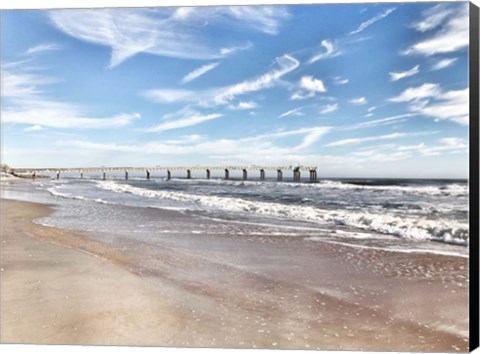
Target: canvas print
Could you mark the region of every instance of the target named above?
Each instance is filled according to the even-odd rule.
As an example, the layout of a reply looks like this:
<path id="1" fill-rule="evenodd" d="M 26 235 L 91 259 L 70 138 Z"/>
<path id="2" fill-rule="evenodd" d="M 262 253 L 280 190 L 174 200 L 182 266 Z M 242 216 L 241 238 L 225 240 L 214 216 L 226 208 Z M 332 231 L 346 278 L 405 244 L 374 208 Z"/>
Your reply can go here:
<path id="1" fill-rule="evenodd" d="M 464 352 L 469 348 L 469 3 L 462 2 L 336 4 L 20 10 L 1 10 L 1 193 L 1 343 L 14 343 L 377 351 Z"/>

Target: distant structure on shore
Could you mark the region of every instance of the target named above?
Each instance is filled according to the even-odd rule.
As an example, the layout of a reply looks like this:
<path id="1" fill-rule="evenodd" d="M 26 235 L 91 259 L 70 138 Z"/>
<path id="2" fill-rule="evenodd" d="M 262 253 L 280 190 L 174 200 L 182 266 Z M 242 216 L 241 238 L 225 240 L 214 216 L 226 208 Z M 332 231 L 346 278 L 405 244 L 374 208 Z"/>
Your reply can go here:
<path id="1" fill-rule="evenodd" d="M 53 173 L 55 173 L 57 179 L 60 179 L 61 173 L 79 173 L 79 177 L 82 179 L 85 173 L 99 172 L 103 173 L 103 180 L 106 180 L 106 172 L 125 172 L 125 180 L 128 180 L 129 172 L 144 172 L 148 181 L 152 171 L 162 171 L 166 172 L 167 180 L 170 180 L 172 171 L 186 171 L 186 179 L 191 179 L 191 170 L 205 170 L 205 179 L 211 179 L 211 170 L 222 170 L 224 173 L 224 179 L 230 179 L 230 171 L 242 171 L 242 176 L 243 180 L 248 180 L 248 171 L 259 171 L 260 180 L 265 180 L 265 171 L 272 170 L 277 172 L 277 181 L 283 181 L 283 171 L 292 171 L 294 181 L 301 181 L 301 171 L 309 172 L 309 182 L 317 182 L 317 167 L 309 166 L 261 166 L 257 165 L 241 166 L 203 166 L 163 167 L 159 166 L 153 167 L 94 167 L 72 168 L 11 168 L 5 165 L 13 175 L 21 177 L 29 177 L 33 178 Z"/>

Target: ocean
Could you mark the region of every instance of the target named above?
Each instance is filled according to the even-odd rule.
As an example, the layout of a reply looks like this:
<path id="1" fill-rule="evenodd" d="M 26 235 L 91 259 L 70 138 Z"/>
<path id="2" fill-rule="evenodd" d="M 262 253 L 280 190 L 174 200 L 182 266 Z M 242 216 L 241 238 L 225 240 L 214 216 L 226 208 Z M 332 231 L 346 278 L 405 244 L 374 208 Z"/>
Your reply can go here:
<path id="1" fill-rule="evenodd" d="M 306 242 L 322 242 L 342 244 L 350 247 L 379 249 L 388 252 L 410 252 L 433 253 L 468 257 L 469 234 L 468 213 L 468 184 L 466 180 L 375 179 L 320 179 L 318 183 L 279 181 L 271 178 L 264 181 L 232 179 L 173 178 L 169 180 L 157 176 L 147 181 L 144 176 L 131 173 L 129 180 L 124 180 L 120 174 L 103 180 L 98 176 L 83 179 L 66 175 L 59 179 L 38 179 L 32 183 L 16 183 L 2 186 L 2 197 L 47 203 L 54 206 L 54 214 L 35 221 L 40 224 L 82 231 L 106 242 L 114 242 L 118 238 L 152 242 L 175 238 L 187 234 L 197 238 L 217 234 L 245 237 L 275 236 L 280 237 L 301 237 Z M 169 210 L 169 218 L 159 212 Z"/>

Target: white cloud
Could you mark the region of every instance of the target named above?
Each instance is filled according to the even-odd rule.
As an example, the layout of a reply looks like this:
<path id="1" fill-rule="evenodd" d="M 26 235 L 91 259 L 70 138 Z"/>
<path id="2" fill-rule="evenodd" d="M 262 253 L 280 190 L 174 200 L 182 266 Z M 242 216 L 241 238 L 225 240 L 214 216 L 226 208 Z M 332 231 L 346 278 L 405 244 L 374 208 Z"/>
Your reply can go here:
<path id="1" fill-rule="evenodd" d="M 315 55 L 311 58 L 309 59 L 308 63 L 312 64 L 313 63 L 317 61 L 335 57 L 341 54 L 341 52 L 335 44 L 334 44 L 330 41 L 326 39 L 327 40 L 322 40 L 321 45 L 324 49 L 325 50 L 320 53 Z"/>
<path id="2" fill-rule="evenodd" d="M 376 147 L 368 150 L 358 151 L 351 152 L 355 160 L 354 163 L 365 162 L 388 162 L 402 160 L 412 157 L 411 153 L 401 151 L 384 153 L 379 151 Z"/>
<path id="3" fill-rule="evenodd" d="M 253 29 L 273 35 L 278 34 L 281 20 L 286 19 L 290 16 L 285 7 L 279 6 L 233 6 L 228 8 L 227 7 L 230 16 L 239 20 L 243 24 Z"/>
<path id="4" fill-rule="evenodd" d="M 40 125 L 44 127 L 60 128 L 64 129 L 68 128 L 97 129 L 102 129 L 120 127 L 127 125 L 140 118 L 140 114 L 119 114 L 111 117 L 103 118 L 96 118 L 85 116 L 79 112 L 77 108 L 67 104 L 63 105 L 56 102 L 46 101 L 26 101 L 21 101 L 21 105 L 14 107 L 8 107 L 2 110 L 2 119 L 3 123 L 27 124 Z"/>
<path id="5" fill-rule="evenodd" d="M 399 95 L 395 97 L 389 99 L 389 101 L 394 102 L 406 102 L 423 99 L 424 98 L 436 96 L 440 94 L 441 90 L 439 84 L 426 83 L 418 87 L 411 87 L 406 89 Z"/>
<path id="6" fill-rule="evenodd" d="M 167 156 L 174 155 L 176 160 L 180 156 L 190 156 L 194 154 L 201 154 L 211 159 L 226 159 L 229 163 L 242 162 L 252 163 L 252 156 L 257 156 L 257 163 L 267 162 L 284 162 L 290 160 L 290 163 L 304 160 L 305 156 L 299 152 L 310 147 L 320 140 L 322 136 L 329 132 L 330 128 L 318 126 L 314 127 L 283 131 L 276 131 L 254 136 L 237 139 L 221 139 L 209 140 L 205 137 L 195 135 L 191 136 L 185 136 L 179 140 L 133 144 L 100 143 L 80 140 L 56 142 L 60 146 L 68 146 L 94 150 L 99 154 L 103 152 L 116 151 Z M 301 138 L 294 146 L 282 147 L 274 142 L 285 137 L 297 137 Z M 262 150 L 262 155 L 258 156 L 258 150 Z"/>
<path id="7" fill-rule="evenodd" d="M 322 107 L 319 113 L 322 114 L 326 114 L 331 113 L 337 110 L 338 110 L 338 104 L 336 103 L 332 104 L 329 104 Z"/>
<path id="8" fill-rule="evenodd" d="M 385 140 L 395 139 L 399 138 L 415 136 L 435 134 L 437 132 L 424 132 L 412 133 L 399 132 L 385 135 L 366 137 L 356 138 L 344 139 L 327 144 L 324 147 L 346 146 L 345 145 L 357 144 L 370 141 Z"/>
<path id="9" fill-rule="evenodd" d="M 140 118 L 140 114 L 136 113 L 130 114 L 121 113 L 110 117 L 104 118 L 89 117 L 89 115 L 85 113 L 83 108 L 73 104 L 54 100 L 47 97 L 46 92 L 42 87 L 55 83 L 57 80 L 37 74 L 32 74 L 28 72 L 28 67 L 22 67 L 21 70 L 16 66 L 12 71 L 11 66 L 9 70 L 2 70 L 2 98 L 6 100 L 2 104 L 2 123 L 26 124 L 36 126 L 58 128 L 86 128 L 99 129 L 125 126 Z"/>
<path id="10" fill-rule="evenodd" d="M 401 79 L 409 77 L 415 75 L 419 73 L 419 65 L 417 65 L 412 68 L 406 71 L 402 72 L 391 72 L 389 73 L 390 77 L 390 81 L 397 81 Z"/>
<path id="11" fill-rule="evenodd" d="M 453 8 L 449 8 L 444 4 L 438 4 L 422 12 L 423 19 L 420 21 L 412 24 L 412 27 L 421 32 L 425 32 L 433 29 L 437 27 L 443 23 L 453 12 Z"/>
<path id="12" fill-rule="evenodd" d="M 236 46 L 234 46 L 222 48 L 220 49 L 220 53 L 223 55 L 229 55 L 235 52 L 243 50 L 247 50 L 253 48 L 253 44 L 249 41 L 245 43 L 247 44 Z"/>
<path id="13" fill-rule="evenodd" d="M 281 57 L 276 58 L 276 63 L 279 68 L 271 70 L 268 72 L 256 78 L 239 83 L 234 85 L 219 89 L 217 94 L 213 98 L 214 104 L 225 104 L 238 96 L 272 87 L 280 78 L 294 70 L 300 65 L 299 61 L 290 55 L 285 54 Z"/>
<path id="14" fill-rule="evenodd" d="M 322 80 L 316 79 L 311 76 L 303 76 L 300 81 L 300 87 L 306 90 L 316 92 L 326 92 L 326 90 Z"/>
<path id="15" fill-rule="evenodd" d="M 208 60 L 221 58 L 230 53 L 226 48 L 234 48 L 238 50 L 243 46 L 225 42 L 226 40 L 217 36 L 213 41 L 206 35 L 208 30 L 214 29 L 219 31 L 228 24 L 227 30 L 237 29 L 237 33 L 244 32 L 245 28 L 273 35 L 278 33 L 282 21 L 289 16 L 287 9 L 281 6 L 269 7 L 248 7 L 243 6 L 233 7 L 223 7 L 171 8 L 141 8 L 53 10 L 49 11 L 49 16 L 53 24 L 60 30 L 73 37 L 86 42 L 98 44 L 111 48 L 111 55 L 110 68 L 114 67 L 130 57 L 142 52 L 157 55 L 177 58 L 198 59 Z M 205 23 L 208 23 L 208 28 L 204 29 Z"/>
<path id="16" fill-rule="evenodd" d="M 431 68 L 432 71 L 439 70 L 443 69 L 452 65 L 456 62 L 458 58 L 446 58 L 436 62 Z"/>
<path id="17" fill-rule="evenodd" d="M 469 92 L 468 88 L 460 90 L 443 91 L 438 84 L 426 83 L 419 87 L 409 88 L 405 90 L 398 96 L 391 98 L 390 101 L 395 102 L 408 102 L 410 111 L 419 114 L 439 120 L 450 120 L 463 125 L 468 125 L 469 121 Z"/>
<path id="18" fill-rule="evenodd" d="M 461 4 L 460 6 L 456 5 L 459 11 L 451 11 L 437 24 L 437 26 L 444 20 L 446 21 L 435 34 L 421 41 L 414 44 L 404 51 L 404 54 L 408 55 L 419 54 L 417 55 L 431 56 L 437 54 L 454 52 L 468 47 L 469 43 L 469 25 L 468 4 Z M 428 16 L 424 21 L 428 21 L 433 15 Z"/>
<path id="19" fill-rule="evenodd" d="M 301 100 L 314 97 L 315 96 L 315 92 L 313 91 L 305 92 L 301 91 L 297 91 L 293 93 L 290 98 L 292 100 Z"/>
<path id="20" fill-rule="evenodd" d="M 199 124 L 208 121 L 222 117 L 222 114 L 215 113 L 213 114 L 203 114 L 199 112 L 193 111 L 189 109 L 183 109 L 175 114 L 171 114 L 163 117 L 164 118 L 170 119 L 177 115 L 178 119 L 173 120 L 145 129 L 145 132 L 160 132 L 174 129 L 183 128 Z"/>
<path id="21" fill-rule="evenodd" d="M 38 125 L 33 125 L 28 127 L 23 130 L 25 131 L 41 131 L 45 129 L 40 125 L 36 124 Z"/>
<path id="22" fill-rule="evenodd" d="M 171 103 L 174 102 L 194 102 L 205 107 L 220 105 L 225 105 L 239 96 L 269 88 L 277 84 L 280 78 L 299 67 L 299 61 L 290 55 L 285 55 L 276 59 L 277 68 L 271 70 L 259 76 L 233 85 L 210 89 L 194 91 L 175 89 L 155 89 L 147 91 L 143 93 L 146 97 L 154 101 Z"/>
<path id="23" fill-rule="evenodd" d="M 416 145 L 405 146 L 401 146 L 397 147 L 397 151 L 416 151 L 423 156 L 435 156 L 440 155 L 443 153 L 468 153 L 469 146 L 467 140 L 462 138 L 454 137 L 448 137 L 436 140 L 441 144 L 434 146 L 428 146 L 423 142 Z"/>
<path id="24" fill-rule="evenodd" d="M 62 48 L 60 45 L 53 43 L 44 43 L 46 44 L 41 44 L 30 48 L 24 53 L 27 55 L 36 54 L 45 52 L 50 51 L 60 50 Z"/>
<path id="25" fill-rule="evenodd" d="M 169 144 L 178 145 L 192 143 L 197 143 L 200 141 L 206 140 L 206 136 L 204 136 L 196 134 L 192 134 L 188 135 L 184 135 L 179 137 L 178 139 L 168 140 L 165 141 L 165 144 Z"/>
<path id="26" fill-rule="evenodd" d="M 283 118 L 291 116 L 301 116 L 305 115 L 300 111 L 304 108 L 302 107 L 297 108 L 292 110 L 290 110 L 278 116 L 278 118 Z"/>
<path id="27" fill-rule="evenodd" d="M 406 119 L 406 118 L 410 118 L 417 115 L 418 114 L 411 113 L 408 113 L 404 114 L 378 119 L 356 124 L 345 126 L 341 129 L 350 130 L 365 128 L 369 128 L 382 125 L 387 125 L 397 123 L 402 121 Z"/>
<path id="28" fill-rule="evenodd" d="M 209 71 L 213 69 L 218 66 L 219 62 L 215 62 L 213 63 L 207 64 L 200 67 L 187 74 L 181 81 L 182 84 L 184 84 L 192 81 L 205 74 Z"/>
<path id="29" fill-rule="evenodd" d="M 367 99 L 364 97 L 358 97 L 360 98 L 355 98 L 350 100 L 349 102 L 353 104 L 360 105 L 366 104 L 367 103 Z"/>
<path id="30" fill-rule="evenodd" d="M 292 94 L 290 98 L 292 100 L 301 100 L 314 97 L 317 92 L 323 93 L 327 91 L 324 85 L 322 80 L 316 79 L 311 76 L 303 76 L 300 80 L 298 85 L 300 89 Z"/>
<path id="31" fill-rule="evenodd" d="M 361 32 L 376 22 L 384 18 L 397 9 L 395 8 L 390 8 L 388 9 L 387 9 L 383 12 L 370 19 L 369 20 L 364 22 L 355 30 L 349 33 L 349 35 L 352 35 L 357 34 Z"/>
<path id="32" fill-rule="evenodd" d="M 143 94 L 146 98 L 150 99 L 155 102 L 165 102 L 165 103 L 193 101 L 197 100 L 198 98 L 195 91 L 180 89 L 154 89 L 143 92 Z"/>
<path id="33" fill-rule="evenodd" d="M 45 91 L 41 87 L 57 82 L 55 79 L 37 74 L 29 72 L 27 68 L 21 66 L 19 67 L 14 66 L 13 69 L 6 69 L 10 66 L 8 64 L 4 65 L 1 73 L 2 85 L 2 98 L 27 98 L 36 97 Z"/>
<path id="34" fill-rule="evenodd" d="M 341 76 L 338 76 L 333 78 L 333 83 L 339 85 L 343 85 L 348 83 L 349 81 L 348 79 L 340 77 Z"/>
<path id="35" fill-rule="evenodd" d="M 232 110 L 243 110 L 254 109 L 258 107 L 257 103 L 253 101 L 242 101 L 235 105 L 229 105 L 228 108 Z"/>
<path id="36" fill-rule="evenodd" d="M 469 90 L 467 88 L 462 90 L 455 90 L 444 92 L 432 101 L 424 101 L 417 105 L 411 105 L 410 109 L 415 112 L 438 120 L 450 120 L 463 125 L 469 125 Z"/>

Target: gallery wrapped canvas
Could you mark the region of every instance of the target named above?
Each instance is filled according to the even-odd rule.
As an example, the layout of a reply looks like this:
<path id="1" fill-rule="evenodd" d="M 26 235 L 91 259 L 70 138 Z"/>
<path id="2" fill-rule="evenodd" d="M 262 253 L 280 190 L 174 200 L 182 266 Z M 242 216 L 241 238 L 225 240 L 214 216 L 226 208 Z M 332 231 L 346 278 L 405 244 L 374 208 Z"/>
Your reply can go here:
<path id="1" fill-rule="evenodd" d="M 478 7 L 468 2 L 399 2 L 395 3 L 338 3 L 282 5 L 237 5 L 22 9 L 1 10 L 1 128 L 2 134 L 1 229 L 1 343 L 144 346 L 202 348 L 288 349 L 414 352 L 466 352 L 478 347 Z"/>

